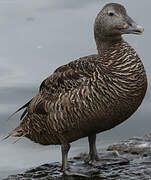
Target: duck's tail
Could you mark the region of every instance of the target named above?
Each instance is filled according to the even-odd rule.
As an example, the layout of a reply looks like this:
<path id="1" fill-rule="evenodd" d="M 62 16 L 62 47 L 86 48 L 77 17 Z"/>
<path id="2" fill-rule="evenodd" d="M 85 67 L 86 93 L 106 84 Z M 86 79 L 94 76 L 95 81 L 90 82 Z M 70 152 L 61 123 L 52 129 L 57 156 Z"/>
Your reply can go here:
<path id="1" fill-rule="evenodd" d="M 21 124 L 13 130 L 6 136 L 4 136 L 2 137 L 2 141 L 5 140 L 11 136 L 14 137 L 20 137 L 18 139 L 13 142 L 15 143 L 23 137 L 27 135 L 26 131 L 22 128 L 22 124 L 24 124 L 22 121 Z M 9 119 L 15 114 L 25 108 L 26 108 L 22 114 L 20 118 L 21 121 L 25 116 L 27 113 L 27 108 L 30 103 L 32 100 L 31 98 L 31 100 L 26 103 L 26 104 L 21 107 L 11 115 L 10 115 L 8 119 Z"/>
<path id="2" fill-rule="evenodd" d="M 10 136 L 15 137 L 19 137 L 12 143 L 14 144 L 18 141 L 23 137 L 27 135 L 28 134 L 24 131 L 23 130 L 20 125 L 13 130 L 6 136 L 2 137 L 2 141 L 3 141 L 10 137 Z"/>

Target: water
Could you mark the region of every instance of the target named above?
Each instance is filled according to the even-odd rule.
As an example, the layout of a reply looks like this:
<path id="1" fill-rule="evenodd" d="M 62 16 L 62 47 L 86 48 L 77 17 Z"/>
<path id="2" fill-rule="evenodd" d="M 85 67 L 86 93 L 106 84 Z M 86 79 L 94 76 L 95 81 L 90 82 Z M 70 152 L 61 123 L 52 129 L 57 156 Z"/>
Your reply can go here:
<path id="1" fill-rule="evenodd" d="M 79 1 L 71 0 L 23 0 L 0 0 L 0 86 L 0 136 L 5 134 L 19 123 L 19 115 L 14 116 L 11 120 L 7 121 L 7 117 L 19 107 L 29 100 L 33 96 L 37 93 L 39 86 L 43 79 L 55 70 L 59 66 L 79 57 L 91 54 L 96 52 L 95 43 L 93 37 L 93 25 L 96 15 L 106 2 L 112 2 L 114 1 L 88 0 Z M 26 139 L 21 140 L 16 144 L 11 143 L 15 140 L 12 138 L 7 141 L 0 143 L 0 178 L 6 177 L 10 174 L 21 172 L 28 168 L 45 163 L 50 162 L 61 160 L 60 148 L 57 146 L 42 146 L 34 143 Z M 133 136 L 142 135 L 150 131 L 151 124 L 150 119 L 150 108 L 151 104 L 150 87 L 149 88 L 145 100 L 137 112 L 130 119 L 119 126 L 98 136 L 97 143 L 99 148 L 104 148 L 109 144 Z M 143 60 L 148 76 L 149 81 L 151 72 L 150 49 L 151 35 L 150 37 L 151 24 L 148 20 L 149 16 L 151 1 L 137 1 L 139 0 L 128 1 L 116 0 L 126 6 L 131 17 L 132 17 L 145 28 L 145 33 L 141 36 L 130 35 L 125 37 L 136 50 Z M 87 151 L 87 143 L 86 138 L 73 143 L 70 155 L 70 157 L 82 151 Z"/>

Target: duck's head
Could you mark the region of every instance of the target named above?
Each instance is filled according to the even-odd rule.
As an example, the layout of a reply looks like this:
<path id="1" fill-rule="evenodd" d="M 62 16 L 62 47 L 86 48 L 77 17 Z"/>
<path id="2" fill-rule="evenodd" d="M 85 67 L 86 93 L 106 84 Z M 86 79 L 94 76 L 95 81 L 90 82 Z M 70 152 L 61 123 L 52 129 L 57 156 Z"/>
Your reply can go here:
<path id="1" fill-rule="evenodd" d="M 142 34 L 144 30 L 140 25 L 136 24 L 132 18 L 128 16 L 126 10 L 122 5 L 115 3 L 111 3 L 104 6 L 104 7 L 97 16 L 95 22 L 94 28 L 95 38 L 104 39 L 102 38 L 108 39 L 109 37 L 109 39 L 114 37 L 115 38 L 121 37 L 121 35 L 126 34 Z"/>

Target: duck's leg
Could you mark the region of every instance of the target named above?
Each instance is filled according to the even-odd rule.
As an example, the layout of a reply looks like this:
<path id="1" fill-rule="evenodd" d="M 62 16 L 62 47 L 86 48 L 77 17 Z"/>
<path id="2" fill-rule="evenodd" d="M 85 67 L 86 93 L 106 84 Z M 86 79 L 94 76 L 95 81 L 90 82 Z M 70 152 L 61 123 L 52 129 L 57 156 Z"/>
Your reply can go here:
<path id="1" fill-rule="evenodd" d="M 69 168 L 68 165 L 68 153 L 70 148 L 70 144 L 63 144 L 61 145 L 62 157 L 62 171 L 64 172 Z"/>
<path id="2" fill-rule="evenodd" d="M 88 136 L 89 146 L 89 153 L 88 158 L 84 161 L 87 163 L 91 164 L 95 164 L 96 161 L 99 161 L 99 158 L 96 147 L 96 134 L 95 134 Z"/>
<path id="3" fill-rule="evenodd" d="M 68 165 L 68 160 L 67 162 L 68 158 L 68 153 L 70 148 L 70 144 L 63 144 L 62 146 L 61 144 L 62 158 L 62 170 L 64 175 L 73 176 L 79 176 L 86 177 L 90 177 L 90 176 L 92 172 L 90 171 L 89 173 L 87 169 L 86 172 L 82 171 L 82 173 L 79 168 L 78 170 L 75 166 L 75 169 L 70 169 Z"/>

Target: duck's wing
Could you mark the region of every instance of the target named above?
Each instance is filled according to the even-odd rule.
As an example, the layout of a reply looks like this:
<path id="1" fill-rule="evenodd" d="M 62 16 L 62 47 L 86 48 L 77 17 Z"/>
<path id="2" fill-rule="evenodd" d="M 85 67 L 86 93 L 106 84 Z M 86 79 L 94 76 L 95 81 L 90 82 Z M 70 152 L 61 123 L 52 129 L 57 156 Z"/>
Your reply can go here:
<path id="1" fill-rule="evenodd" d="M 91 77 L 96 68 L 98 62 L 97 61 L 97 55 L 89 56 L 87 56 L 79 59 L 68 64 L 62 66 L 55 70 L 54 73 L 47 78 L 42 82 L 40 86 L 38 95 L 34 97 L 29 106 L 28 110 L 32 113 L 43 114 L 47 114 L 47 108 L 45 107 L 48 107 L 50 103 L 55 102 L 59 96 L 65 93 L 66 93 L 72 89 L 77 88 L 89 78 Z"/>
<path id="2" fill-rule="evenodd" d="M 27 103 L 21 107 L 14 113 L 8 118 L 10 118 L 11 117 L 18 112 L 25 108 L 26 108 L 22 114 L 20 119 L 21 121 L 28 112 L 42 114 L 47 114 L 46 108 L 45 108 L 47 103 L 50 103 L 56 99 L 59 95 L 68 91 L 73 88 L 78 88 L 86 79 L 90 78 L 95 70 L 98 63 L 98 56 L 96 55 L 89 55 L 91 56 L 86 56 L 77 60 L 71 62 L 56 69 L 53 74 L 52 74 L 42 82 L 40 86 L 38 95 L 33 98 Z"/>

